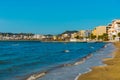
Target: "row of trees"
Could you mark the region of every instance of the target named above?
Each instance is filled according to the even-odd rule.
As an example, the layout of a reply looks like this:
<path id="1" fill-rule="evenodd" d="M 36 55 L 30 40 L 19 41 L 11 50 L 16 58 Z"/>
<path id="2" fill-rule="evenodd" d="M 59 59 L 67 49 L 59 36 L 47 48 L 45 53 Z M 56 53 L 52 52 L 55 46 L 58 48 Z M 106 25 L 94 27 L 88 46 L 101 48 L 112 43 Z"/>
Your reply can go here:
<path id="1" fill-rule="evenodd" d="M 95 35 L 92 34 L 88 37 L 93 40 L 95 39 L 99 40 L 108 41 L 108 34 L 104 33 L 103 35 L 99 35 L 98 37 Z"/>
<path id="2" fill-rule="evenodd" d="M 91 34 L 87 37 L 84 38 L 88 38 L 92 40 L 98 39 L 96 40 L 108 41 L 109 39 L 108 38 L 108 34 L 106 33 L 102 34 L 104 35 L 99 35 L 98 37 L 95 35 Z M 84 37 L 77 36 L 76 38 L 79 39 L 83 39 Z M 120 31 L 117 36 L 119 37 L 120 40 Z M 113 39 L 115 39 L 116 35 L 113 35 Z"/>
<path id="3" fill-rule="evenodd" d="M 89 39 L 96 39 L 97 38 L 99 40 L 108 41 L 109 39 L 108 38 L 108 34 L 104 33 L 103 35 L 99 35 L 98 37 L 92 34 L 90 36 L 92 37 Z M 117 35 L 119 38 L 119 42 L 120 40 L 120 31 Z M 113 39 L 115 39 L 116 35 L 114 35 L 113 34 Z"/>
<path id="4" fill-rule="evenodd" d="M 74 37 L 77 39 L 81 39 L 81 40 L 85 38 L 89 39 L 94 40 L 97 38 L 98 40 L 102 40 L 107 41 L 108 39 L 108 35 L 106 34 L 100 35 L 99 34 L 98 39 L 96 35 L 91 34 L 87 37 L 79 36 Z"/>

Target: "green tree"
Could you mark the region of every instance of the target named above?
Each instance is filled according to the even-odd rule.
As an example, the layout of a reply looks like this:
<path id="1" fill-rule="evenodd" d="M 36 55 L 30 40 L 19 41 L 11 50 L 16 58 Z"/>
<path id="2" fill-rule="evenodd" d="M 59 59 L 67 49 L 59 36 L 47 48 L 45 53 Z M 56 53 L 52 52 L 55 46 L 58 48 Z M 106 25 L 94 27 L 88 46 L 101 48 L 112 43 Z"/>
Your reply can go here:
<path id="1" fill-rule="evenodd" d="M 99 35 L 98 38 L 98 40 L 103 40 L 103 35 Z"/>
<path id="2" fill-rule="evenodd" d="M 120 42 L 120 31 L 118 34 L 119 40 Z"/>
<path id="3" fill-rule="evenodd" d="M 93 39 L 97 38 L 95 37 L 97 36 L 92 34 L 88 37 L 93 40 Z"/>
<path id="4" fill-rule="evenodd" d="M 118 34 L 118 37 L 120 37 L 120 31 Z"/>
<path id="5" fill-rule="evenodd" d="M 116 35 L 113 35 L 113 41 L 115 39 Z"/>
<path id="6" fill-rule="evenodd" d="M 80 39 L 80 37 L 78 36 L 74 37 L 77 39 Z"/>
<path id="7" fill-rule="evenodd" d="M 104 33 L 102 36 L 104 41 L 108 41 L 108 34 Z"/>

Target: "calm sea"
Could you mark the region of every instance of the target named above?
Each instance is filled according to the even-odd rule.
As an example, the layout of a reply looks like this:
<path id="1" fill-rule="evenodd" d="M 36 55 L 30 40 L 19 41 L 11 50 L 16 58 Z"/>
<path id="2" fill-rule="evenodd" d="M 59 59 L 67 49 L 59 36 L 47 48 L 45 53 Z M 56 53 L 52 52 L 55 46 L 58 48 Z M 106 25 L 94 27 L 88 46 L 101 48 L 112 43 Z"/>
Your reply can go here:
<path id="1" fill-rule="evenodd" d="M 30 41 L 1 41 L 0 44 L 0 80 L 21 80 L 31 75 L 32 74 L 39 72 L 45 71 L 49 69 L 53 69 L 55 67 L 59 65 L 65 64 L 72 63 L 80 59 L 81 58 L 85 57 L 85 56 L 98 50 L 103 47 L 106 43 L 72 43 L 71 41 L 71 43 L 49 42 Z M 64 51 L 67 50 L 68 52 Z"/>

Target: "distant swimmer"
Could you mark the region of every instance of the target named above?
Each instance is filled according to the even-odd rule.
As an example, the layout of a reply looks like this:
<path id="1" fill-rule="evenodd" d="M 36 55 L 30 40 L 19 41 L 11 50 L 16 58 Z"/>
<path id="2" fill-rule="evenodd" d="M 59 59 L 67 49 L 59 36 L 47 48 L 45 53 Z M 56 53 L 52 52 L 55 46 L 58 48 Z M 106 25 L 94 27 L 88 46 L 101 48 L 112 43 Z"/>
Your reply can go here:
<path id="1" fill-rule="evenodd" d="M 64 44 L 67 44 L 65 41 Z"/>
<path id="2" fill-rule="evenodd" d="M 93 49 L 95 48 L 91 46 L 92 50 Z"/>
<path id="3" fill-rule="evenodd" d="M 12 46 L 19 46 L 19 44 L 12 44 Z"/>
<path id="4" fill-rule="evenodd" d="M 68 50 L 63 51 L 66 53 L 71 52 Z"/>
<path id="5" fill-rule="evenodd" d="M 106 48 L 108 46 L 106 45 L 103 47 Z"/>

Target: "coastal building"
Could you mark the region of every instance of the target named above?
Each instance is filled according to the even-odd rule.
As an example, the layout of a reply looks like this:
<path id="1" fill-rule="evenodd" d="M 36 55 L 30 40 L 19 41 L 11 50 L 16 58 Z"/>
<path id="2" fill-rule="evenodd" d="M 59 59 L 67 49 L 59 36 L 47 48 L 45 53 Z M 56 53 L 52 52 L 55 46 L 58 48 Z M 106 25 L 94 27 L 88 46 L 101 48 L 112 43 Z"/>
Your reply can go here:
<path id="1" fill-rule="evenodd" d="M 70 39 L 74 39 L 77 35 L 77 32 L 79 31 L 66 31 L 62 33 L 61 36 L 62 40 L 66 41 L 70 41 Z"/>
<path id="2" fill-rule="evenodd" d="M 106 33 L 108 34 L 109 29 L 113 26 L 112 25 L 110 22 L 106 27 Z"/>
<path id="3" fill-rule="evenodd" d="M 77 37 L 80 41 L 84 41 L 83 40 L 85 34 L 85 30 L 81 30 L 77 32 Z"/>
<path id="4" fill-rule="evenodd" d="M 55 41 L 57 40 L 57 36 L 54 35 L 53 38 L 54 42 Z"/>
<path id="5" fill-rule="evenodd" d="M 106 26 L 99 26 L 95 28 L 94 29 L 92 32 L 92 34 L 96 36 L 98 39 L 98 36 L 100 36 L 104 34 L 105 32 L 106 34 Z"/>
<path id="6" fill-rule="evenodd" d="M 70 42 L 74 42 L 79 41 L 75 38 L 70 38 Z"/>
<path id="7" fill-rule="evenodd" d="M 45 37 L 44 36 L 39 34 L 35 34 L 33 37 L 33 39 L 41 40 Z"/>
<path id="8" fill-rule="evenodd" d="M 57 36 L 57 40 L 59 41 L 63 41 L 63 38 L 61 34 L 60 34 L 58 35 Z"/>
<path id="9" fill-rule="evenodd" d="M 109 40 L 114 40 L 118 41 L 119 39 L 118 34 L 120 31 L 120 20 L 113 20 L 111 25 L 109 29 L 108 28 L 108 32 Z"/>
<path id="10" fill-rule="evenodd" d="M 80 40 L 84 41 L 89 40 L 89 37 L 92 32 L 91 30 L 81 30 L 77 33 L 77 37 L 78 36 Z"/>
<path id="11" fill-rule="evenodd" d="M 1 35 L 0 38 L 1 41 L 3 39 Z"/>
<path id="12" fill-rule="evenodd" d="M 77 33 L 72 33 L 71 36 L 72 40 L 73 39 L 77 37 Z"/>
<path id="13" fill-rule="evenodd" d="M 71 36 L 70 40 L 71 42 L 75 42 L 79 40 L 76 38 L 78 36 L 77 33 L 72 33 Z"/>
<path id="14" fill-rule="evenodd" d="M 54 35 L 48 34 L 46 36 L 45 34 L 42 38 L 42 41 L 53 41 L 54 39 L 53 40 Z"/>
<path id="15" fill-rule="evenodd" d="M 85 37 L 87 38 L 91 35 L 92 31 L 93 30 L 85 30 Z"/>
<path id="16" fill-rule="evenodd" d="M 112 24 L 106 28 L 108 29 L 107 32 L 109 40 L 114 40 L 113 37 L 113 35 L 116 35 L 116 31 L 115 28 L 112 27 Z"/>
<path id="17" fill-rule="evenodd" d="M 84 40 L 89 41 L 90 41 L 90 36 L 92 32 L 92 30 L 85 30 L 85 35 Z"/>
<path id="18" fill-rule="evenodd" d="M 81 37 L 85 37 L 85 30 L 81 30 L 78 32 L 78 36 Z"/>
<path id="19" fill-rule="evenodd" d="M 67 34 L 62 34 L 62 37 L 65 38 L 70 37 L 70 35 L 66 33 Z"/>
<path id="20" fill-rule="evenodd" d="M 0 32 L 0 40 L 29 40 L 33 39 L 34 34 L 30 33 L 4 33 Z"/>

